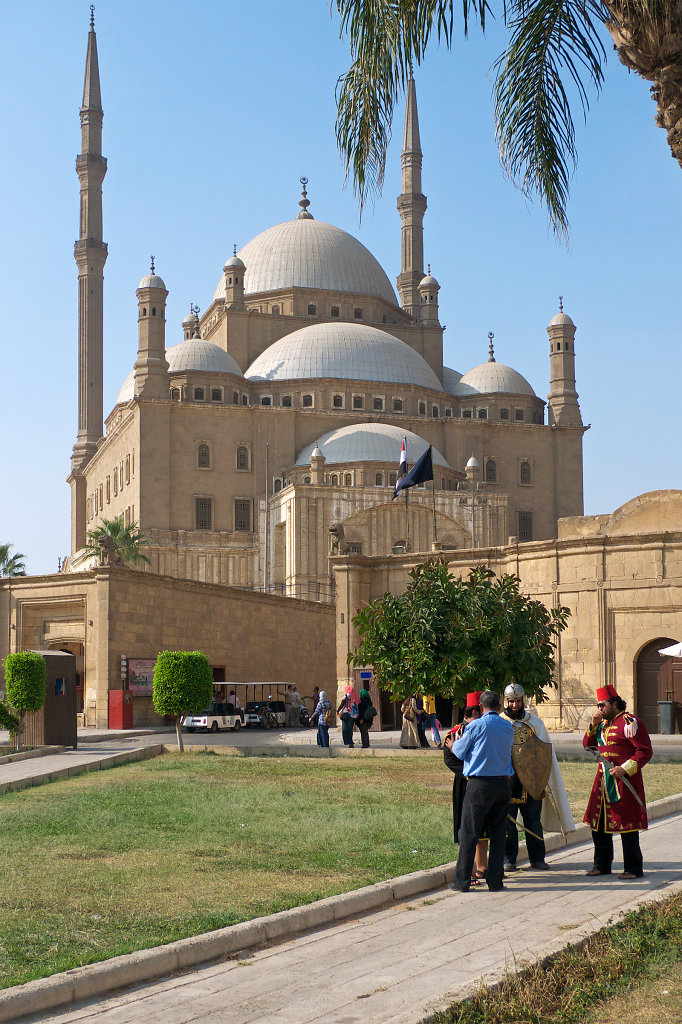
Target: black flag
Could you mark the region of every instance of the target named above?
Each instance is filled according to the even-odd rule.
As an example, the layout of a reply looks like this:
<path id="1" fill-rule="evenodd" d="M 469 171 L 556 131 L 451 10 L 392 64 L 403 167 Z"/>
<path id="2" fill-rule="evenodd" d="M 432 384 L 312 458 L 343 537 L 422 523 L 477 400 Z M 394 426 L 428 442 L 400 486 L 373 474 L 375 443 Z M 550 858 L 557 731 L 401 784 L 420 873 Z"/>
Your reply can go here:
<path id="1" fill-rule="evenodd" d="M 398 480 L 396 484 L 394 498 L 403 490 L 433 479 L 432 452 L 431 446 L 430 446 L 415 463 L 411 470 Z"/>

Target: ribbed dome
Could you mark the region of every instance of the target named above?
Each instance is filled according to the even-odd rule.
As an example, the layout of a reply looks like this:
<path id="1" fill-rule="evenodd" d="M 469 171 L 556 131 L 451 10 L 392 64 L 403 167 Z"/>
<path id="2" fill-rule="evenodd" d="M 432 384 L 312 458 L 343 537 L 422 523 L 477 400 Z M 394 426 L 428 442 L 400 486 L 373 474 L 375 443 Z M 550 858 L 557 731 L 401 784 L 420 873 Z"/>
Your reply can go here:
<path id="1" fill-rule="evenodd" d="M 562 326 L 566 325 L 574 327 L 576 326 L 570 317 L 562 311 L 561 311 L 552 318 L 549 326 Z"/>
<path id="2" fill-rule="evenodd" d="M 245 376 L 249 380 L 276 381 L 322 378 L 410 384 L 442 391 L 441 385 L 436 375 L 423 358 L 408 345 L 384 331 L 365 325 L 341 322 L 312 324 L 294 332 L 275 342 L 258 357 L 246 371 Z"/>
<path id="3" fill-rule="evenodd" d="M 501 393 L 531 396 L 535 397 L 535 393 L 528 381 L 520 374 L 509 366 L 493 361 L 489 361 L 474 368 L 463 375 L 459 383 L 454 386 L 453 394 L 461 396 L 471 395 L 479 393 Z"/>
<path id="4" fill-rule="evenodd" d="M 443 389 L 449 394 L 454 395 L 458 394 L 456 387 L 459 383 L 462 377 L 461 373 L 448 367 L 443 366 Z"/>
<path id="5" fill-rule="evenodd" d="M 246 267 L 244 285 L 246 294 L 272 292 L 282 288 L 295 287 L 376 295 L 397 306 L 396 296 L 387 276 L 377 261 L 361 242 L 335 226 L 311 218 L 293 220 L 271 227 L 251 240 L 238 254 Z M 214 294 L 214 299 L 225 298 L 225 281 L 222 277 Z"/>
<path id="6" fill-rule="evenodd" d="M 218 346 L 195 336 L 167 349 L 165 353 L 171 374 L 192 371 L 200 371 L 214 373 L 228 373 L 241 377 L 243 376 L 237 363 L 231 356 Z M 118 396 L 116 404 L 125 404 L 134 398 L 134 370 L 132 370 L 125 379 Z"/>
<path id="7" fill-rule="evenodd" d="M 407 459 L 410 468 L 429 446 L 428 442 L 414 433 L 389 424 L 367 423 L 358 423 L 349 425 L 326 433 L 303 449 L 296 460 L 295 466 L 308 466 L 315 447 L 320 448 L 328 464 L 367 462 L 393 463 L 397 470 L 403 439 L 406 438 Z M 446 460 L 437 449 L 432 447 L 432 457 L 434 465 L 450 468 Z"/>
<path id="8" fill-rule="evenodd" d="M 142 278 L 138 286 L 138 289 L 147 288 L 156 288 L 166 290 L 165 282 L 156 274 L 149 274 Z"/>

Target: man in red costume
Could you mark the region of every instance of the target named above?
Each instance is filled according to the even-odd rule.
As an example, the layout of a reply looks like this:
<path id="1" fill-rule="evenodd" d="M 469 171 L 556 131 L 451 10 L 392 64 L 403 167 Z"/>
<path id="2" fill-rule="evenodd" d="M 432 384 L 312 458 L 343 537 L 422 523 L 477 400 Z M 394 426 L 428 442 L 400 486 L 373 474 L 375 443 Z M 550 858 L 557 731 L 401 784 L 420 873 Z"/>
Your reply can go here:
<path id="1" fill-rule="evenodd" d="M 642 769 L 652 756 L 652 748 L 647 728 L 641 720 L 634 715 L 626 712 L 626 705 L 611 684 L 597 689 L 597 708 L 583 740 L 585 749 L 599 750 L 600 762 L 584 818 L 591 828 L 594 846 L 594 866 L 587 874 L 591 876 L 610 874 L 613 858 L 613 833 L 620 833 L 622 842 L 624 869 L 618 878 L 630 880 L 643 876 L 643 863 L 639 840 L 639 831 L 648 828 Z"/>

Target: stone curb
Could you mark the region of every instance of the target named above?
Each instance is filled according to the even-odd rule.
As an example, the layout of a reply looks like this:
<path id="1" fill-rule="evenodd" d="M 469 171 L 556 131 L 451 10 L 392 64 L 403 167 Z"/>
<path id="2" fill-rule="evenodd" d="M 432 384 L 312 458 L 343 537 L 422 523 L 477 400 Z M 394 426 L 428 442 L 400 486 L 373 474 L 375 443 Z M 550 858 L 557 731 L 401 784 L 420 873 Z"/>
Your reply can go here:
<path id="1" fill-rule="evenodd" d="M 120 752 L 116 754 L 108 755 L 90 763 L 71 765 L 48 772 L 20 779 L 10 780 L 0 784 L 0 795 L 9 792 L 17 792 L 40 784 L 93 771 L 106 769 L 127 763 L 149 759 L 164 753 L 163 743 Z"/>
<path id="2" fill-rule="evenodd" d="M 55 746 L 46 746 L 35 749 L 8 754 L 0 757 L 0 765 L 11 763 L 18 763 L 26 760 L 62 753 L 67 748 L 57 745 Z"/>
<path id="3" fill-rule="evenodd" d="M 58 1008 L 74 1002 L 108 994 L 112 991 L 145 982 L 210 961 L 226 957 L 265 943 L 285 940 L 310 930 L 384 907 L 393 902 L 410 899 L 423 893 L 443 888 L 453 877 L 455 861 L 431 869 L 419 871 L 271 915 L 184 939 L 162 946 L 123 955 L 0 991 L 0 1022 L 12 1021 L 20 1017 Z M 554 834 L 547 837 L 546 845 L 549 852 L 581 844 L 590 838 L 590 828 L 583 823 L 565 837 Z M 653 821 L 682 811 L 682 793 L 653 802 L 648 809 L 649 820 Z M 526 845 L 521 843 L 518 860 L 527 860 Z"/>

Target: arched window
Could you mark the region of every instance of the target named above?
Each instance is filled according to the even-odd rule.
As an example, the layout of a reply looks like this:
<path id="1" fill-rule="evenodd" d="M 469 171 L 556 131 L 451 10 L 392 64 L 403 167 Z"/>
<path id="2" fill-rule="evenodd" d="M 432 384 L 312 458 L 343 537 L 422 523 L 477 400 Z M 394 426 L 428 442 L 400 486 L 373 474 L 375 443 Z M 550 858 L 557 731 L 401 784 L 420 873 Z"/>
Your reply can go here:
<path id="1" fill-rule="evenodd" d="M 242 394 L 241 398 L 241 402 L 242 406 L 248 406 L 249 402 L 248 397 L 248 395 L 244 394 Z"/>
<path id="2" fill-rule="evenodd" d="M 311 479 L 310 476 L 305 476 L 304 479 L 304 484 L 309 484 L 311 483 Z"/>
<path id="3" fill-rule="evenodd" d="M 433 407 L 432 405 L 432 417 L 434 418 L 438 418 L 440 414 L 440 411 L 438 406 L 434 405 Z"/>
<path id="4" fill-rule="evenodd" d="M 424 402 L 419 402 L 418 411 L 419 409 L 419 415 L 426 415 L 426 403 Z"/>
<path id="5" fill-rule="evenodd" d="M 233 391 L 232 396 L 232 404 L 234 405 L 238 405 L 239 403 L 239 393 L 235 391 Z"/>
<path id="6" fill-rule="evenodd" d="M 198 468 L 210 468 L 210 450 L 208 444 L 201 444 L 198 446 L 197 457 L 197 462 Z"/>
<path id="7" fill-rule="evenodd" d="M 156 307 L 153 307 L 152 310 L 152 316 L 156 316 Z"/>
<path id="8" fill-rule="evenodd" d="M 338 306 L 332 306 L 331 309 L 331 317 L 336 318 L 340 317 L 340 310 Z"/>
<path id="9" fill-rule="evenodd" d="M 375 478 L 375 486 L 383 486 L 383 474 L 381 473 L 376 473 Z"/>
<path id="10" fill-rule="evenodd" d="M 278 493 L 281 490 L 282 486 L 282 482 L 281 478 L 275 478 L 274 483 L 274 493 Z"/>
<path id="11" fill-rule="evenodd" d="M 364 409 L 364 396 L 360 395 L 353 395 L 353 409 L 360 410 Z"/>
<path id="12" fill-rule="evenodd" d="M 148 315 L 147 314 L 147 312 L 146 307 L 143 307 L 142 314 L 144 316 Z"/>
<path id="13" fill-rule="evenodd" d="M 521 462 L 520 471 L 520 483 L 523 485 L 530 485 L 532 482 L 532 473 L 531 464 L 527 461 Z"/>
<path id="14" fill-rule="evenodd" d="M 345 486 L 351 486 L 352 484 L 352 477 L 350 473 L 346 473 L 345 476 L 344 480 Z"/>
<path id="15" fill-rule="evenodd" d="M 236 470 L 249 470 L 249 452 L 247 446 L 243 445 L 237 446 L 236 457 Z"/>
<path id="16" fill-rule="evenodd" d="M 180 401 L 180 392 L 179 388 L 170 388 L 170 397 L 172 401 Z"/>
<path id="17" fill-rule="evenodd" d="M 520 422 L 524 420 L 524 413 L 523 409 L 516 409 L 515 412 L 515 421 Z"/>
<path id="18" fill-rule="evenodd" d="M 497 483 L 497 469 L 495 459 L 488 459 L 485 465 L 485 483 Z"/>
<path id="19" fill-rule="evenodd" d="M 281 403 L 282 407 L 286 407 L 288 408 L 292 407 L 292 395 L 286 395 L 282 396 Z"/>
<path id="20" fill-rule="evenodd" d="M 302 406 L 305 408 L 309 408 L 313 406 L 313 395 L 307 394 L 302 396 Z"/>
<path id="21" fill-rule="evenodd" d="M 333 408 L 344 408 L 344 400 L 343 395 L 337 394 L 333 396 Z"/>
<path id="22" fill-rule="evenodd" d="M 204 389 L 198 387 L 194 389 L 193 395 L 195 401 L 204 401 Z"/>
<path id="23" fill-rule="evenodd" d="M 403 412 L 403 399 L 393 399 L 393 412 Z"/>
<path id="24" fill-rule="evenodd" d="M 395 485 L 397 481 L 397 474 L 395 473 L 391 473 L 389 477 L 389 482 L 391 486 L 395 486 Z"/>
<path id="25" fill-rule="evenodd" d="M 374 397 L 373 402 L 373 407 L 374 411 L 384 411 L 384 399 L 381 397 Z"/>
<path id="26" fill-rule="evenodd" d="M 221 388 L 211 388 L 211 402 L 222 402 L 223 394 Z"/>
<path id="27" fill-rule="evenodd" d="M 316 305 L 314 304 L 308 304 L 307 311 L 309 316 L 310 315 L 315 315 L 316 313 Z"/>
<path id="28" fill-rule="evenodd" d="M 271 396 L 261 396 L 260 402 L 261 406 L 271 406 L 272 404 L 272 400 Z"/>
<path id="29" fill-rule="evenodd" d="M 334 473 L 331 477 L 331 484 L 334 485 L 338 485 L 338 476 Z"/>
<path id="30" fill-rule="evenodd" d="M 354 318 L 357 319 L 362 319 L 363 315 L 363 312 L 361 308 L 355 308 L 354 311 Z"/>
<path id="31" fill-rule="evenodd" d="M 506 408 L 501 408 L 500 411 L 500 420 L 508 420 L 509 418 L 509 410 Z"/>
<path id="32" fill-rule="evenodd" d="M 272 311 L 271 311 L 273 315 L 279 315 L 280 311 L 280 307 L 277 305 L 272 306 Z"/>
<path id="33" fill-rule="evenodd" d="M 488 410 L 486 409 L 478 409 L 477 411 L 477 415 L 479 420 L 487 420 L 488 418 Z"/>

